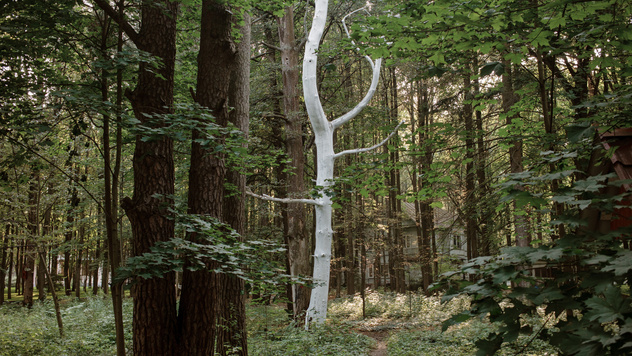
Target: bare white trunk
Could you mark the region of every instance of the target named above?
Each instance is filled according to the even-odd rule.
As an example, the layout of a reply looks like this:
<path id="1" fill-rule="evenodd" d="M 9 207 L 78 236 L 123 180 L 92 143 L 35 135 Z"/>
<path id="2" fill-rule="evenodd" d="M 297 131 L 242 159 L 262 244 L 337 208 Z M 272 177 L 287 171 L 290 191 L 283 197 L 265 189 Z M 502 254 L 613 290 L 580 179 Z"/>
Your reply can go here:
<path id="1" fill-rule="evenodd" d="M 317 0 L 311 29 L 306 44 L 303 65 L 303 84 L 306 107 L 315 136 L 315 142 L 317 150 L 317 175 L 316 184 L 320 193 L 315 206 L 316 222 L 313 281 L 314 286 L 306 316 L 306 329 L 312 321 L 317 324 L 323 323 L 326 317 L 329 285 L 332 236 L 332 203 L 328 192 L 333 184 L 334 160 L 341 154 L 335 155 L 333 147 L 333 135 L 335 128 L 339 127 L 357 115 L 368 103 L 375 91 L 379 77 L 380 59 L 374 63 L 368 58 L 374 70 L 371 86 L 364 99 L 350 112 L 331 122 L 326 117 L 319 98 L 317 86 L 317 53 L 326 23 L 328 0 Z"/>
<path id="2" fill-rule="evenodd" d="M 247 194 L 262 199 L 285 203 L 306 203 L 315 205 L 316 221 L 313 282 L 314 286 L 306 316 L 305 328 L 309 327 L 310 323 L 322 324 L 326 320 L 330 270 L 332 235 L 332 202 L 329 196 L 333 182 L 334 163 L 335 159 L 344 155 L 369 151 L 383 145 L 395 132 L 399 126 L 382 142 L 372 147 L 347 150 L 339 153 L 334 153 L 333 138 L 334 130 L 355 117 L 366 106 L 375 93 L 379 78 L 381 58 L 374 61 L 366 57 L 372 68 L 373 72 L 371 84 L 364 98 L 349 112 L 330 122 L 326 117 L 320 101 L 317 86 L 317 53 L 326 23 L 328 0 L 316 0 L 312 26 L 305 47 L 302 80 L 306 107 L 315 137 L 315 143 L 317 150 L 317 175 L 316 184 L 320 195 L 315 199 L 276 198 L 265 195 L 258 195 L 247 190 Z M 364 9 L 359 9 L 346 16 L 345 19 L 352 14 Z M 343 26 L 347 29 L 343 18 Z"/>

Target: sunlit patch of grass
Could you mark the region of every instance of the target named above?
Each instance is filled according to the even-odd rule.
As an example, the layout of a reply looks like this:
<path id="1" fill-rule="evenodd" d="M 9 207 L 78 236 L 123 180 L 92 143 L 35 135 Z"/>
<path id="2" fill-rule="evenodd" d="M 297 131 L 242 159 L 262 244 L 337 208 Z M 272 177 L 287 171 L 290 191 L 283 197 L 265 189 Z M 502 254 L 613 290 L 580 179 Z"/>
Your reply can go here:
<path id="1" fill-rule="evenodd" d="M 329 306 L 328 315 L 332 320 L 343 321 L 351 324 L 361 330 L 375 330 L 394 328 L 405 328 L 436 327 L 452 315 L 469 308 L 469 299 L 462 297 L 453 299 L 450 303 L 442 304 L 439 296 L 426 296 L 421 293 L 413 293 L 401 294 L 386 292 L 368 291 L 365 300 L 366 318 L 362 319 L 362 302 L 361 297 L 357 295 L 353 297 L 334 299 Z"/>
<path id="2" fill-rule="evenodd" d="M 6 356 L 19 355 L 112 355 L 116 354 L 114 321 L 110 299 L 102 297 L 91 297 L 80 300 L 65 298 L 61 312 L 64 329 L 64 338 L 60 337 L 52 301 L 48 300 L 43 302 L 36 301 L 31 309 L 22 307 L 17 304 L 3 305 L 0 309 L 0 323 L 3 327 L 0 333 L 0 355 Z M 132 301 L 126 298 L 123 305 L 127 347 L 131 349 L 131 331 Z"/>

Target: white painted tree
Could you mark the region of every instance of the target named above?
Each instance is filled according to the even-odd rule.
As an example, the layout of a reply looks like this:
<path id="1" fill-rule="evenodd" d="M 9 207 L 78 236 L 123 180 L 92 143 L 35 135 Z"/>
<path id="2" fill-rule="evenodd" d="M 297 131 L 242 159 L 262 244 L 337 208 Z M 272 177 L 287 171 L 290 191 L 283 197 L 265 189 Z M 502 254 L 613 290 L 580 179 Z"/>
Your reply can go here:
<path id="1" fill-rule="evenodd" d="M 318 192 L 315 199 L 281 199 L 263 195 L 249 194 L 263 199 L 285 203 L 296 202 L 311 204 L 315 206 L 315 242 L 313 280 L 314 287 L 312 291 L 310 302 L 306 315 L 305 328 L 309 327 L 310 323 L 321 324 L 326 319 L 329 284 L 332 238 L 332 204 L 330 193 L 333 184 L 335 159 L 348 154 L 354 154 L 369 151 L 381 146 L 391 138 L 402 123 L 383 141 L 371 147 L 343 151 L 338 153 L 334 152 L 333 134 L 335 130 L 339 128 L 359 114 L 368 104 L 375 92 L 379 81 L 381 58 L 374 61 L 369 57 L 365 56 L 371 66 L 373 74 L 369 90 L 361 101 L 349 112 L 332 121 L 328 120 L 324 111 L 319 97 L 317 85 L 317 52 L 322 38 L 326 23 L 328 6 L 328 0 L 316 0 L 312 24 L 305 47 L 302 81 L 306 107 L 315 137 L 315 143 L 317 150 L 317 173 L 316 184 Z M 367 8 L 363 7 L 343 17 L 343 26 L 348 35 L 345 19 L 351 15 Z"/>

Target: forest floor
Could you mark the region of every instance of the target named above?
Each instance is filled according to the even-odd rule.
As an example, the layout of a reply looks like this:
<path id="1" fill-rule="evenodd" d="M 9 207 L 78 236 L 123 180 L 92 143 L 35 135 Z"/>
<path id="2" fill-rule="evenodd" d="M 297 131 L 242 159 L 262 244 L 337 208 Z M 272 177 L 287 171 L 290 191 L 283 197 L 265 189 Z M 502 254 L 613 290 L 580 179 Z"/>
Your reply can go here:
<path id="1" fill-rule="evenodd" d="M 260 304 L 250 301 L 247 308 L 248 342 L 249 356 L 319 355 L 354 356 L 360 355 L 379 356 L 445 355 L 456 356 L 470 356 L 476 353 L 475 341 L 498 327 L 479 319 L 461 323 L 441 332 L 442 321 L 470 307 L 467 298 L 458 298 L 449 303 L 441 303 L 439 296 L 429 297 L 419 293 L 398 294 L 385 292 L 369 292 L 363 304 L 359 295 L 339 298 L 330 301 L 327 321 L 324 325 L 312 328 L 308 331 L 289 321 L 284 303 Z M 81 299 L 64 296 L 61 305 L 65 336 L 60 338 L 52 301 L 35 302 L 32 309 L 23 308 L 20 301 L 15 300 L 0 307 L 0 356 L 29 355 L 116 355 L 111 299 L 101 293 L 96 297 L 85 293 Z M 513 355 L 525 345 L 531 345 L 520 355 L 532 356 L 557 355 L 556 351 L 548 345 L 537 340 L 532 343 L 533 335 L 527 335 L 507 345 L 497 354 L 502 356 Z M 132 298 L 125 298 L 123 307 L 126 344 L 130 349 L 132 341 Z M 538 324 L 542 320 L 532 320 Z"/>
<path id="2" fill-rule="evenodd" d="M 358 331 L 358 332 L 375 340 L 376 342 L 375 346 L 370 351 L 369 356 L 384 356 L 388 355 L 387 346 L 387 340 L 389 336 L 389 331 Z"/>

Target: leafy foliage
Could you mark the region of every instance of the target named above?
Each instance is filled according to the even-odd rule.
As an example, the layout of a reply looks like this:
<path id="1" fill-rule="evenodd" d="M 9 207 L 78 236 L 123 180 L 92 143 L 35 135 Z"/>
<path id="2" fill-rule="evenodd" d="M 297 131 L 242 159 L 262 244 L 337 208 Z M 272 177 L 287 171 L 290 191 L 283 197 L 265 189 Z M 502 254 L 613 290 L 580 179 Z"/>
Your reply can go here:
<path id="1" fill-rule="evenodd" d="M 35 303 L 32 309 L 28 309 L 7 305 L 0 307 L 0 320 L 3 326 L 3 330 L 0 334 L 0 353 L 7 356 L 30 355 L 107 355 L 116 354 L 114 325 L 114 319 L 110 300 L 99 297 L 80 301 L 74 301 L 66 300 L 62 309 L 65 337 L 60 339 L 56 323 L 53 302 Z M 131 301 L 124 303 L 124 320 L 126 340 L 127 345 L 131 345 L 131 328 L 132 306 Z"/>
<path id="2" fill-rule="evenodd" d="M 499 256 L 474 259 L 461 267 L 461 271 L 477 278 L 477 282 L 461 290 L 452 290 L 444 299 L 449 300 L 462 293 L 472 296 L 472 309 L 451 318 L 444 327 L 478 316 L 485 316 L 503 326 L 476 344 L 484 354 L 493 354 L 500 346 L 499 342 L 515 340 L 519 335 L 532 332 L 533 328 L 523 323 L 524 318 L 542 313 L 555 324 L 555 328 L 544 329 L 536 336 L 558 347 L 564 354 L 575 355 L 605 354 L 620 355 L 629 353 L 632 346 L 628 341 L 631 335 L 627 327 L 632 321 L 632 305 L 629 299 L 628 283 L 632 269 L 631 251 L 622 249 L 622 244 L 630 241 L 630 228 L 625 228 L 603 233 L 592 230 L 585 219 L 587 211 L 612 212 L 628 194 L 607 196 L 600 192 L 609 185 L 618 186 L 621 182 L 607 183 L 607 176 L 590 176 L 576 181 L 549 198 L 554 201 L 563 201 L 570 207 L 564 215 L 550 221 L 553 226 L 566 225 L 571 232 L 549 243 L 531 247 L 506 247 Z M 517 179 L 527 185 L 536 185 L 550 177 L 533 177 L 529 174 L 512 175 L 506 186 L 510 193 L 508 197 L 515 198 L 516 191 L 511 188 Z M 538 194 L 528 193 L 519 199 L 525 199 L 524 204 L 545 209 Z M 550 270 L 554 276 L 549 278 L 539 277 L 535 270 Z M 441 286 L 451 285 L 455 272 L 446 274 Z"/>
<path id="3" fill-rule="evenodd" d="M 307 279 L 291 277 L 285 274 L 283 269 L 261 256 L 267 254 L 273 254 L 284 252 L 285 248 L 274 242 L 257 240 L 251 240 L 240 243 L 237 233 L 227 225 L 214 218 L 175 213 L 180 228 L 184 229 L 188 233 L 194 233 L 195 239 L 191 240 L 180 238 L 173 238 L 168 241 L 160 242 L 151 247 L 151 251 L 128 259 L 125 266 L 120 268 L 117 277 L 118 283 L 130 278 L 139 277 L 145 279 L 162 277 L 169 272 L 180 272 L 186 269 L 194 271 L 212 268 L 214 272 L 230 274 L 245 280 L 253 284 L 275 284 L 288 282 L 297 283 L 306 283 Z"/>

